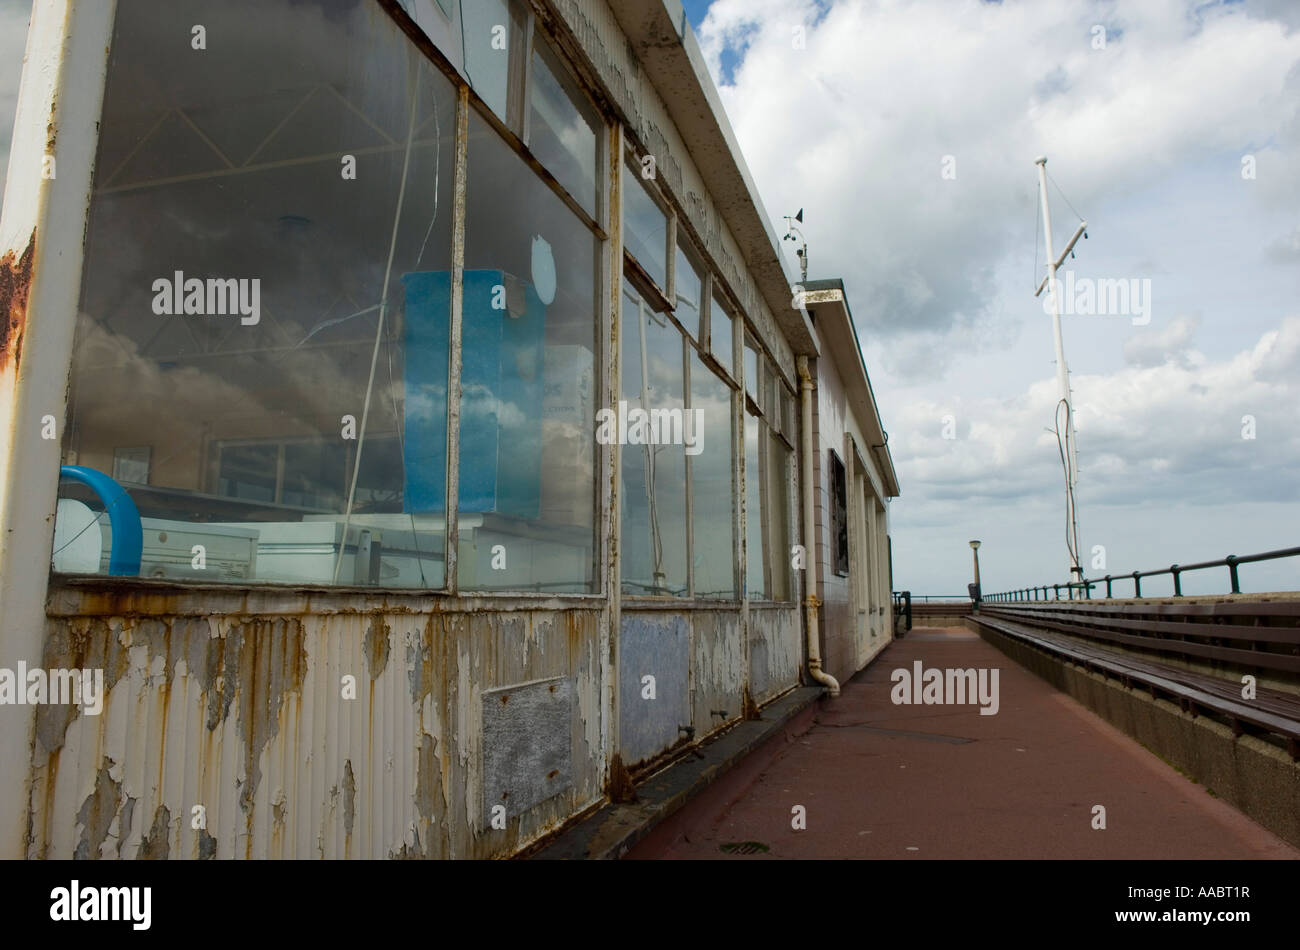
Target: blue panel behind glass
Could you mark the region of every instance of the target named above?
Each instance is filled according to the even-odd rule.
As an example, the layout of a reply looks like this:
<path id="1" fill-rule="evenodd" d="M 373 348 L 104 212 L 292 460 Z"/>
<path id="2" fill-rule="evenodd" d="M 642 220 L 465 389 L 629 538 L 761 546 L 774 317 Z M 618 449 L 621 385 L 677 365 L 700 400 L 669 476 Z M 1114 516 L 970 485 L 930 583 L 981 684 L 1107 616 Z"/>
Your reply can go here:
<path id="1" fill-rule="evenodd" d="M 491 305 L 506 283 L 505 273 L 495 270 L 465 271 L 462 334 L 462 411 L 460 433 L 459 510 L 471 513 L 495 513 L 536 519 L 540 508 L 541 431 L 545 322 L 545 308 L 530 284 L 523 287 L 523 312 L 519 316 Z M 404 512 L 441 514 L 445 509 L 447 378 L 450 303 L 450 277 L 445 271 L 405 274 L 405 474 Z"/>

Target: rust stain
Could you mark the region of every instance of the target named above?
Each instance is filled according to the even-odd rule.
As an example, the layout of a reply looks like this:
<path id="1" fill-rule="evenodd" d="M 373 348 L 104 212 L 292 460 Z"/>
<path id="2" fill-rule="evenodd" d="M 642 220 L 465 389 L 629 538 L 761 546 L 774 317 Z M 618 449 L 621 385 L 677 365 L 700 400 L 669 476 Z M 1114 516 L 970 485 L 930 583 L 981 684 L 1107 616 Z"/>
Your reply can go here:
<path id="1" fill-rule="evenodd" d="M 391 648 L 390 643 L 391 628 L 383 622 L 381 616 L 372 618 L 365 642 L 365 650 L 371 681 L 376 680 L 385 670 L 388 662 Z"/>
<path id="2" fill-rule="evenodd" d="M 343 796 L 344 816 L 346 835 L 350 837 L 354 831 L 355 815 L 356 782 L 350 759 L 345 760 L 343 787 Z"/>
<path id="3" fill-rule="evenodd" d="M 224 651 L 224 702 L 227 709 L 237 693 L 239 702 L 239 729 L 244 742 L 244 782 L 240 791 L 240 806 L 251 819 L 253 801 L 261 777 L 260 754 L 279 731 L 281 707 L 288 696 L 300 692 L 307 664 L 302 623 L 295 619 L 279 618 L 273 621 L 251 621 L 237 630 L 232 629 L 221 642 L 229 644 Z"/>
<path id="4" fill-rule="evenodd" d="M 417 812 L 421 817 L 431 822 L 437 819 L 437 799 L 441 797 L 442 772 L 438 765 L 437 747 L 438 743 L 435 737 L 426 732 L 421 734 L 417 766 L 417 777 L 415 801 Z"/>
<path id="5" fill-rule="evenodd" d="M 8 367 L 11 353 L 15 372 L 20 361 L 22 340 L 26 324 L 36 242 L 36 232 L 34 229 L 26 248 L 18 257 L 12 250 L 0 258 L 0 372 Z"/>
<path id="6" fill-rule="evenodd" d="M 621 759 L 621 755 L 615 753 L 611 758 L 607 795 L 612 803 L 632 803 L 638 801 L 631 775 Z"/>

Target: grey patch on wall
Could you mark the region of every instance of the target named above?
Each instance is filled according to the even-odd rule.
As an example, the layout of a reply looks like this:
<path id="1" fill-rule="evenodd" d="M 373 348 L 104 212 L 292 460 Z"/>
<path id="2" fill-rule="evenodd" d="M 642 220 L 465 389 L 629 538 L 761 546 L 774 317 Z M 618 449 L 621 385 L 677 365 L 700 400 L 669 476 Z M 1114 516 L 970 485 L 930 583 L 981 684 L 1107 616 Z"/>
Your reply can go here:
<path id="1" fill-rule="evenodd" d="M 73 857 L 78 860 L 97 859 L 101 857 L 100 850 L 103 843 L 110 835 L 111 827 L 122 804 L 122 784 L 111 778 L 109 769 L 115 763 L 106 758 L 107 765 L 102 765 L 97 773 L 93 789 L 83 802 L 75 818 L 82 831 Z M 117 840 L 122 840 L 126 834 L 120 834 Z"/>
<path id="2" fill-rule="evenodd" d="M 679 727 L 692 725 L 688 694 L 689 632 L 685 616 L 628 611 L 622 615 L 619 641 L 620 691 L 619 753 L 626 764 L 634 765 L 668 749 L 685 735 Z M 655 676 L 655 699 L 643 699 L 643 676 Z"/>
<path id="3" fill-rule="evenodd" d="M 169 829 L 170 823 L 170 809 L 164 805 L 159 805 L 155 812 L 153 822 L 149 831 L 142 839 L 136 854 L 137 860 L 166 860 L 170 853 Z"/>
<path id="4" fill-rule="evenodd" d="M 483 692 L 482 698 L 484 758 L 483 777 L 483 825 L 490 829 L 493 805 L 504 805 L 507 817 L 514 817 L 572 787 L 573 684 L 570 678 L 556 678 Z"/>
<path id="5" fill-rule="evenodd" d="M 762 637 L 750 637 L 750 684 L 751 694 L 756 698 L 766 696 L 770 684 L 769 675 L 768 645 Z"/>

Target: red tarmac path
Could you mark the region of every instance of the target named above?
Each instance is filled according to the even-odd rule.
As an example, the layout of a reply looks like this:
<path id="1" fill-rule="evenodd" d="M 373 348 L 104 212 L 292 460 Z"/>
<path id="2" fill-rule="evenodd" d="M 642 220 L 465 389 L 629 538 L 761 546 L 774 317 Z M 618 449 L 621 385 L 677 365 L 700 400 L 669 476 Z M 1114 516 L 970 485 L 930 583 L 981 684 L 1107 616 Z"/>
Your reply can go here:
<path id="1" fill-rule="evenodd" d="M 917 628 L 890 646 L 842 689 L 841 697 L 822 704 L 815 725 L 789 743 L 756 774 L 743 764 L 656 829 L 626 856 L 631 859 L 730 858 L 720 850 L 724 843 L 756 841 L 771 848 L 753 858 L 1158 858 L 1187 859 L 1300 858 L 1300 852 L 1214 796 L 1131 739 L 964 628 Z M 892 705 L 892 670 L 911 667 L 917 658 L 928 668 L 999 668 L 1000 706 L 997 715 L 980 716 L 978 705 Z M 1093 830 L 1092 808 L 1106 806 L 1106 830 Z M 806 830 L 792 829 L 792 807 L 806 808 Z"/>

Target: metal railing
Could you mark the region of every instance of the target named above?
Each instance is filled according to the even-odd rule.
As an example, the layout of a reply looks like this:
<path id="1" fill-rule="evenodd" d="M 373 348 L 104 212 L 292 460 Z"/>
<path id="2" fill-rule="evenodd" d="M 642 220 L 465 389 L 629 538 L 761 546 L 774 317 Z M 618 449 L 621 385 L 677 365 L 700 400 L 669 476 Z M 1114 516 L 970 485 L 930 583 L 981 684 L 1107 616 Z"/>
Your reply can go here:
<path id="1" fill-rule="evenodd" d="M 897 617 L 905 618 L 904 632 L 912 629 L 912 595 L 910 591 L 893 591 L 894 614 L 895 618 L 894 629 L 898 629 Z"/>
<path id="2" fill-rule="evenodd" d="M 1174 591 L 1173 596 L 1182 597 L 1181 575 L 1191 571 L 1228 567 L 1232 594 L 1241 594 L 1238 565 L 1300 556 L 1300 546 L 1283 549 L 1240 557 L 1231 555 L 1219 560 L 1186 565 L 1173 564 L 1168 568 L 1146 571 L 1135 571 L 1130 574 L 1108 575 L 1076 582 L 1043 585 L 983 595 L 982 600 L 986 602 L 1031 602 L 1036 601 L 1090 599 L 1093 588 L 1105 583 L 1106 598 L 1113 598 L 1113 584 L 1120 581 L 1133 581 L 1133 598 L 1141 598 L 1141 580 L 1146 577 L 1172 575 Z"/>

